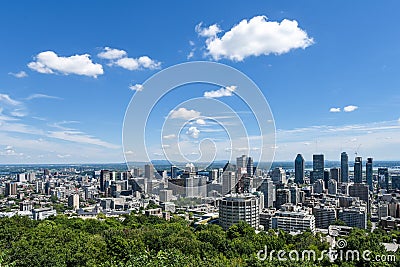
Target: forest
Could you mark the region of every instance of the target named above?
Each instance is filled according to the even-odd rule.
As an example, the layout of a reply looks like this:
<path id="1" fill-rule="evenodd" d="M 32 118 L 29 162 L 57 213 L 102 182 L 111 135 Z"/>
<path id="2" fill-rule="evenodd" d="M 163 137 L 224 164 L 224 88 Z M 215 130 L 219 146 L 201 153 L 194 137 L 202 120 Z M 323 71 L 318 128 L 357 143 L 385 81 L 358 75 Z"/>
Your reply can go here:
<path id="1" fill-rule="evenodd" d="M 296 235 L 291 235 L 282 231 L 265 231 L 257 232 L 244 222 L 234 225 L 226 231 L 216 224 L 202 225 L 195 227 L 180 217 L 174 217 L 169 221 L 153 216 L 147 217 L 142 214 L 132 214 L 110 219 L 101 214 L 95 219 L 82 219 L 60 215 L 41 221 L 35 221 L 25 217 L 0 218 L 0 266 L 102 266 L 106 267 L 117 266 L 225 266 L 352 266 L 399 266 L 400 252 L 396 252 L 396 262 L 390 262 L 357 260 L 349 261 L 338 260 L 331 262 L 328 256 L 319 261 L 308 260 L 304 261 L 280 260 L 276 257 L 260 260 L 257 253 L 267 247 L 269 251 L 314 250 L 319 257 L 323 250 L 329 250 L 329 246 L 321 234 L 308 232 Z M 365 230 L 355 229 L 348 236 L 344 237 L 347 243 L 346 249 L 371 250 L 371 259 L 376 255 L 383 255 L 388 254 L 381 242 L 400 241 L 400 231 L 393 231 L 388 233 L 378 228 L 372 233 Z"/>

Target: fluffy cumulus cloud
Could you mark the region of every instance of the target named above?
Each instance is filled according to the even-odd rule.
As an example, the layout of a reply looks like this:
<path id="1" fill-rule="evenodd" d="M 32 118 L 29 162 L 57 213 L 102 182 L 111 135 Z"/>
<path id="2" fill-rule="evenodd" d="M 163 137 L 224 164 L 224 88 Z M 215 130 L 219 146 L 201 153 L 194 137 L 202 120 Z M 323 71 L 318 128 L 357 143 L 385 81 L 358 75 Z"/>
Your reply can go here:
<path id="1" fill-rule="evenodd" d="M 40 73 L 48 74 L 59 73 L 66 74 L 64 75 L 72 74 L 88 76 L 96 78 L 99 74 L 100 75 L 104 74 L 102 64 L 93 63 L 91 59 L 89 54 L 75 55 L 67 57 L 59 56 L 53 51 L 46 51 L 40 53 L 35 57 L 35 61 L 29 63 L 28 66 L 31 69 Z"/>
<path id="2" fill-rule="evenodd" d="M 342 109 L 346 112 L 352 112 L 358 109 L 358 106 L 352 105 L 350 105 L 345 107 Z"/>
<path id="3" fill-rule="evenodd" d="M 173 119 L 184 119 L 189 120 L 200 116 L 201 114 L 200 112 L 193 110 L 189 110 L 185 108 L 180 108 L 176 110 L 172 110 L 170 113 L 170 117 Z"/>
<path id="4" fill-rule="evenodd" d="M 191 127 L 190 126 L 186 133 L 188 135 L 192 137 L 193 138 L 198 138 L 200 133 L 200 130 L 196 129 L 198 128 L 194 126 Z"/>
<path id="5" fill-rule="evenodd" d="M 341 109 L 339 108 L 333 107 L 331 108 L 330 108 L 329 112 L 336 113 L 341 112 Z"/>
<path id="6" fill-rule="evenodd" d="M 98 54 L 99 59 L 100 58 L 112 60 L 121 58 L 127 56 L 127 55 L 126 51 L 117 49 L 114 49 L 109 47 L 105 47 L 103 51 Z"/>
<path id="7" fill-rule="evenodd" d="M 136 84 L 134 85 L 130 85 L 129 88 L 130 89 L 134 91 L 142 91 L 143 89 L 143 85 L 141 84 Z"/>
<path id="8" fill-rule="evenodd" d="M 9 71 L 9 75 L 11 75 L 17 78 L 23 78 L 28 76 L 26 72 L 25 71 L 21 71 L 16 73 L 10 72 Z"/>
<path id="9" fill-rule="evenodd" d="M 291 50 L 300 48 L 304 49 L 313 44 L 314 42 L 303 29 L 299 28 L 297 21 L 285 19 L 280 22 L 272 21 L 268 21 L 267 16 L 256 16 L 248 20 L 244 19 L 220 37 L 216 36 L 220 31 L 219 25 L 214 25 L 204 28 L 199 24 L 196 28 L 197 33 L 201 36 L 207 38 L 206 43 L 206 48 L 209 55 L 215 60 L 225 58 L 236 61 L 241 61 L 250 56 L 256 56 L 274 54 L 284 54 Z"/>
<path id="10" fill-rule="evenodd" d="M 196 24 L 195 30 L 198 34 L 199 36 L 204 37 L 216 37 L 217 34 L 222 31 L 218 25 L 216 24 L 212 25 L 208 27 L 203 27 L 203 23 L 202 22 L 197 25 Z"/>
<path id="11" fill-rule="evenodd" d="M 235 86 L 226 86 L 228 87 L 218 89 L 220 90 L 212 91 L 207 91 L 204 93 L 204 97 L 211 98 L 217 98 L 227 96 L 232 96 L 232 93 L 235 91 L 237 87 Z"/>
<path id="12" fill-rule="evenodd" d="M 204 119 L 198 119 L 197 118 L 196 123 L 200 125 L 205 125 L 206 123 Z"/>
<path id="13" fill-rule="evenodd" d="M 155 60 L 154 60 L 147 56 L 143 56 L 135 58 L 128 57 L 127 52 L 123 50 L 115 49 L 109 47 L 105 47 L 103 51 L 98 54 L 98 57 L 101 58 L 110 60 L 108 66 L 118 66 L 132 71 L 142 69 L 157 69 L 161 67 L 161 63 Z"/>

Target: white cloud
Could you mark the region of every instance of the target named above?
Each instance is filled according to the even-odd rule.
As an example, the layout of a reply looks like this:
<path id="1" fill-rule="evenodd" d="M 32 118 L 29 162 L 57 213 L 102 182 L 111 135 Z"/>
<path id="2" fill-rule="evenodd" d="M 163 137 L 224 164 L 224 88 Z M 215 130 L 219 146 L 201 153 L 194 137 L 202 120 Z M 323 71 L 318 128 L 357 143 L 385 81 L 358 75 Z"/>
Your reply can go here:
<path id="1" fill-rule="evenodd" d="M 175 134 L 172 134 L 168 135 L 164 135 L 163 138 L 166 139 L 172 139 L 176 137 L 176 135 Z"/>
<path id="2" fill-rule="evenodd" d="M 118 59 L 124 57 L 128 56 L 127 55 L 126 51 L 117 49 L 114 49 L 109 47 L 105 47 L 104 50 L 97 55 L 100 58 L 112 60 L 114 59 Z"/>
<path id="3" fill-rule="evenodd" d="M 62 159 L 64 158 L 68 158 L 72 156 L 69 154 L 57 154 L 58 159 L 59 158 L 63 158 Z"/>
<path id="4" fill-rule="evenodd" d="M 345 107 L 342 109 L 346 112 L 352 112 L 358 109 L 358 106 L 350 105 Z"/>
<path id="5" fill-rule="evenodd" d="M 11 110 L 10 114 L 15 117 L 23 117 L 27 115 L 27 112 L 23 109 L 16 109 L 12 111 Z"/>
<path id="6" fill-rule="evenodd" d="M 97 63 L 93 63 L 91 59 L 89 54 L 75 55 L 67 57 L 58 56 L 55 52 L 51 51 L 40 52 L 35 58 L 36 61 L 28 63 L 29 68 L 40 73 L 51 74 L 59 72 L 66 75 L 70 74 L 74 74 L 88 76 L 96 78 L 99 74 L 100 75 L 104 74 L 102 65 Z"/>
<path id="7" fill-rule="evenodd" d="M 13 76 L 17 78 L 23 78 L 28 76 L 28 75 L 25 71 L 21 71 L 17 73 L 9 72 L 8 74 Z"/>
<path id="8" fill-rule="evenodd" d="M 213 98 L 217 98 L 227 96 L 232 96 L 232 93 L 236 90 L 237 86 L 228 86 L 224 88 L 220 88 L 219 90 L 213 91 L 208 91 L 204 93 L 204 97 Z"/>
<path id="9" fill-rule="evenodd" d="M 131 58 L 127 57 L 121 58 L 116 61 L 111 63 L 111 65 L 116 65 L 120 67 L 124 68 L 128 70 L 149 69 L 156 69 L 160 67 L 161 63 L 156 61 L 152 59 L 147 56 L 142 56 L 138 58 Z"/>
<path id="10" fill-rule="evenodd" d="M 129 88 L 130 89 L 134 91 L 142 91 L 143 89 L 143 85 L 141 84 L 136 84 L 134 85 L 130 85 Z"/>
<path id="11" fill-rule="evenodd" d="M 12 106 L 17 106 L 22 104 L 21 102 L 13 99 L 8 95 L 6 94 L 0 94 L 0 103 Z"/>
<path id="12" fill-rule="evenodd" d="M 342 109 L 333 107 L 331 108 L 330 108 L 329 112 L 335 113 L 340 112 L 342 111 L 340 110 Z"/>
<path id="13" fill-rule="evenodd" d="M 218 25 L 216 24 L 212 25 L 208 27 L 202 27 L 203 23 L 202 22 L 197 25 L 196 24 L 195 30 L 198 34 L 199 36 L 204 37 L 216 37 L 217 34 L 222 31 Z"/>
<path id="14" fill-rule="evenodd" d="M 43 94 L 33 94 L 29 96 L 25 99 L 27 100 L 40 99 L 40 98 L 49 99 L 61 99 L 60 97 L 54 96 Z"/>
<path id="15" fill-rule="evenodd" d="M 197 127 L 191 126 L 193 127 L 189 127 L 188 131 L 185 133 L 193 138 L 198 138 L 200 133 L 200 130 L 197 129 Z"/>
<path id="16" fill-rule="evenodd" d="M 194 57 L 194 55 L 195 49 L 192 49 L 187 56 L 187 60 L 188 60 Z"/>
<path id="17" fill-rule="evenodd" d="M 49 137 L 63 140 L 73 142 L 101 146 L 106 148 L 115 149 L 119 147 L 115 145 L 107 142 L 106 142 L 94 137 L 75 130 L 72 130 L 68 131 L 51 131 L 46 135 Z"/>
<path id="18" fill-rule="evenodd" d="M 160 68 L 161 64 L 160 62 L 156 61 L 147 56 L 143 56 L 135 58 L 128 57 L 127 52 L 123 50 L 115 49 L 109 47 L 105 47 L 103 51 L 97 55 L 98 57 L 110 60 L 108 66 L 117 66 L 133 71 L 133 70 L 148 69 L 156 69 Z"/>
<path id="19" fill-rule="evenodd" d="M 189 110 L 185 108 L 180 108 L 177 110 L 172 110 L 170 113 L 170 117 L 173 119 L 184 119 L 189 120 L 200 116 L 201 113 L 197 111 L 193 110 Z"/>
<path id="20" fill-rule="evenodd" d="M 206 123 L 204 119 L 198 119 L 197 118 L 196 123 L 200 125 L 205 125 Z"/>
<path id="21" fill-rule="evenodd" d="M 302 48 L 303 50 L 315 42 L 307 34 L 304 30 L 298 27 L 298 21 L 285 19 L 280 22 L 272 21 L 268 21 L 267 16 L 256 16 L 248 20 L 245 19 L 223 34 L 220 39 L 217 35 L 219 28 L 216 24 L 206 28 L 201 28 L 201 24 L 196 26 L 196 30 L 200 36 L 207 37 L 206 46 L 208 53 L 213 59 L 217 60 L 224 58 L 236 61 L 241 61 L 250 56 L 256 56 L 274 54 L 280 55 L 288 52 L 293 49 Z"/>

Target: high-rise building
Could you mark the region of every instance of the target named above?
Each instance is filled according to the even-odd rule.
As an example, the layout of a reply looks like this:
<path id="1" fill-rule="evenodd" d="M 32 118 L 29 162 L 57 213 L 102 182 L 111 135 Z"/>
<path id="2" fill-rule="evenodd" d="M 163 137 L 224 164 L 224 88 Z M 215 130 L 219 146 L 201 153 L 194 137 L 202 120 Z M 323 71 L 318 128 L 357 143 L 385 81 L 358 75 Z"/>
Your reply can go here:
<path id="1" fill-rule="evenodd" d="M 317 194 L 321 194 L 325 192 L 325 184 L 323 180 L 321 179 L 316 180 L 313 184 L 313 193 Z"/>
<path id="2" fill-rule="evenodd" d="M 108 170 L 101 170 L 100 173 L 100 191 L 103 192 L 104 192 L 106 187 L 107 187 L 110 182 L 110 171 Z"/>
<path id="3" fill-rule="evenodd" d="M 336 208 L 333 206 L 326 205 L 322 204 L 317 204 L 313 209 L 313 214 L 315 217 L 315 224 L 316 228 L 328 229 L 331 224 L 336 220 Z"/>
<path id="4" fill-rule="evenodd" d="M 286 184 L 287 180 L 286 179 L 286 174 L 285 170 L 281 167 L 275 167 L 271 174 L 272 180 L 275 184 Z"/>
<path id="5" fill-rule="evenodd" d="M 167 202 L 171 201 L 173 194 L 172 190 L 160 190 L 159 193 L 160 202 Z"/>
<path id="6" fill-rule="evenodd" d="M 392 189 L 399 190 L 400 190 L 400 175 L 393 175 L 391 176 L 392 180 Z"/>
<path id="7" fill-rule="evenodd" d="M 247 168 L 247 157 L 246 155 L 242 155 L 242 156 L 236 158 L 236 167 L 239 168 Z"/>
<path id="8" fill-rule="evenodd" d="M 270 224 L 270 228 L 275 229 L 281 229 L 287 232 L 303 232 L 309 230 L 314 233 L 315 229 L 315 219 L 314 215 L 312 215 L 308 209 L 290 204 L 283 205 L 281 210 L 277 211 L 271 218 Z"/>
<path id="9" fill-rule="evenodd" d="M 254 167 L 253 163 L 253 159 L 250 157 L 248 157 L 246 166 L 247 170 L 247 175 L 248 177 L 252 177 L 254 172 L 253 167 Z"/>
<path id="10" fill-rule="evenodd" d="M 272 208 L 274 206 L 275 196 L 275 187 L 271 179 L 270 178 L 266 178 L 265 180 L 264 178 L 259 188 L 258 187 L 258 191 L 262 192 L 264 196 L 264 206 L 268 208 Z"/>
<path id="11" fill-rule="evenodd" d="M 338 182 L 334 179 L 330 179 L 328 182 L 328 194 L 332 195 L 336 195 L 337 194 L 338 186 Z"/>
<path id="12" fill-rule="evenodd" d="M 318 155 L 313 155 L 313 173 L 311 183 L 313 183 L 317 180 L 320 179 L 324 180 L 324 155 L 320 154 Z"/>
<path id="13" fill-rule="evenodd" d="M 219 208 L 219 223 L 224 230 L 226 230 L 231 226 L 240 222 L 243 221 L 247 223 L 252 227 L 257 229 L 259 226 L 260 220 L 259 216 L 260 212 L 260 200 L 258 196 L 251 194 L 227 194 L 221 201 Z"/>
<path id="14" fill-rule="evenodd" d="M 291 203 L 291 194 L 289 189 L 277 189 L 276 192 L 276 200 L 275 205 L 276 209 L 280 209 L 281 208 L 283 204 L 290 203 Z"/>
<path id="15" fill-rule="evenodd" d="M 230 193 L 232 193 L 232 190 L 233 192 L 236 185 L 237 180 L 236 177 L 236 173 L 233 171 L 224 171 L 222 175 L 222 194 L 224 195 Z"/>
<path id="16" fill-rule="evenodd" d="M 146 164 L 145 167 L 145 175 L 144 177 L 148 179 L 153 179 L 154 177 L 154 166 L 151 164 Z"/>
<path id="17" fill-rule="evenodd" d="M 5 196 L 16 195 L 17 193 L 17 184 L 14 182 L 6 182 L 5 185 Z"/>
<path id="18" fill-rule="evenodd" d="M 366 167 L 366 180 L 370 191 L 373 191 L 373 160 L 372 158 L 368 158 L 367 160 Z"/>
<path id="19" fill-rule="evenodd" d="M 363 178 L 362 171 L 362 159 L 361 157 L 357 157 L 355 158 L 354 169 L 354 183 L 362 183 Z"/>
<path id="20" fill-rule="evenodd" d="M 177 178 L 177 176 L 178 168 L 176 166 L 172 165 L 171 168 L 171 172 L 170 170 L 171 174 L 171 178 L 173 179 Z"/>
<path id="21" fill-rule="evenodd" d="M 295 162 L 295 180 L 294 180 L 296 184 L 302 184 L 304 183 L 305 163 L 303 156 L 300 154 L 299 153 L 296 157 Z"/>
<path id="22" fill-rule="evenodd" d="M 300 203 L 300 189 L 295 185 L 294 185 L 289 188 L 290 194 L 290 202 L 295 205 L 298 205 L 296 204 Z"/>
<path id="23" fill-rule="evenodd" d="M 348 164 L 348 156 L 346 152 L 342 152 L 341 155 L 341 170 L 342 182 L 346 183 L 349 182 L 348 169 L 349 169 Z"/>
<path id="24" fill-rule="evenodd" d="M 79 194 L 73 194 L 68 197 L 68 207 L 75 209 L 73 210 L 79 209 Z"/>
<path id="25" fill-rule="evenodd" d="M 366 207 L 362 206 L 353 206 L 346 208 L 342 208 L 338 213 L 338 219 L 344 222 L 347 226 L 360 228 L 361 229 L 366 229 L 367 227 L 367 212 Z"/>
<path id="26" fill-rule="evenodd" d="M 389 173 L 388 168 L 378 168 L 378 184 L 379 188 L 383 188 L 387 190 L 389 189 Z"/>
<path id="27" fill-rule="evenodd" d="M 341 170 L 342 169 L 338 168 L 335 167 L 330 169 L 330 179 L 336 180 L 336 182 L 341 183 Z"/>

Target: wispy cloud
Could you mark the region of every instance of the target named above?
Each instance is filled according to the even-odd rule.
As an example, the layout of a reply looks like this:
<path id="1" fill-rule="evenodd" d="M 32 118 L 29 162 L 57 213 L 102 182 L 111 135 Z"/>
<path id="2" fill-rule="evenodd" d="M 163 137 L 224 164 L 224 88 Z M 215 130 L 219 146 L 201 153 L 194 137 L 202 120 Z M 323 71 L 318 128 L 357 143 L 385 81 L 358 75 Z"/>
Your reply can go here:
<path id="1" fill-rule="evenodd" d="M 17 78 L 24 78 L 28 76 L 28 75 L 25 71 L 21 71 L 16 73 L 10 72 L 8 74 L 13 76 Z"/>
<path id="2" fill-rule="evenodd" d="M 44 94 L 36 93 L 38 94 L 33 94 L 29 96 L 26 98 L 25 98 L 26 100 L 41 99 L 55 99 L 59 100 L 62 99 L 62 98 L 55 96 L 48 95 Z"/>
<path id="3" fill-rule="evenodd" d="M 0 94 L 0 103 L 12 106 L 17 106 L 22 104 L 21 102 L 13 99 L 8 95 L 6 94 Z"/>

